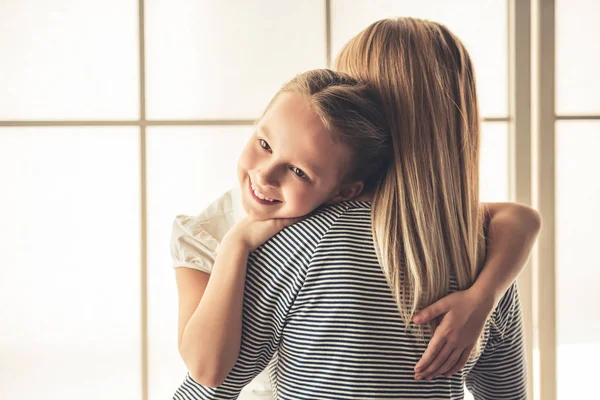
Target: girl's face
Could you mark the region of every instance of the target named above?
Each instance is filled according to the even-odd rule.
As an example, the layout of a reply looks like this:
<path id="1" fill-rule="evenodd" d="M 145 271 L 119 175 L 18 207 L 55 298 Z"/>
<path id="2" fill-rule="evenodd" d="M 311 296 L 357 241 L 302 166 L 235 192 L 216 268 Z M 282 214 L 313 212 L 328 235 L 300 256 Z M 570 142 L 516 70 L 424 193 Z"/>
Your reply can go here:
<path id="1" fill-rule="evenodd" d="M 331 203 L 349 199 L 359 194 L 362 189 L 362 182 L 343 183 L 346 171 L 349 166 L 350 150 L 341 143 L 335 143 L 305 97 L 294 92 L 283 92 L 277 97 L 263 117 L 243 151 L 238 162 L 238 177 L 242 192 L 242 200 L 245 212 L 259 219 L 284 218 L 293 218 L 305 215 L 324 203 Z"/>

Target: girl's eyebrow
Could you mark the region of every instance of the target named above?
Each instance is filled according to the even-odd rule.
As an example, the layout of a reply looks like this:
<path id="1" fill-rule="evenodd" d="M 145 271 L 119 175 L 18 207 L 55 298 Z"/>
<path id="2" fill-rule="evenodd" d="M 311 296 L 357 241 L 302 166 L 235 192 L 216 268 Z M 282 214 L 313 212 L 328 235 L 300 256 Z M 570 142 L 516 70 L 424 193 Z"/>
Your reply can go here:
<path id="1" fill-rule="evenodd" d="M 256 129 L 262 133 L 268 140 L 269 137 L 269 132 L 266 128 L 266 127 L 258 125 Z"/>

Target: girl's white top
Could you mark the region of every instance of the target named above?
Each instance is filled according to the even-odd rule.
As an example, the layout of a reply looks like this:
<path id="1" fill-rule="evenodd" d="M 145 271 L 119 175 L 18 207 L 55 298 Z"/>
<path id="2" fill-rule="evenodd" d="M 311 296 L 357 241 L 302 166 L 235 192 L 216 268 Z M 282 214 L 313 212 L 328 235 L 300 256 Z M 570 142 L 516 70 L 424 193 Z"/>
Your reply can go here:
<path id="1" fill-rule="evenodd" d="M 215 260 L 219 244 L 227 232 L 234 224 L 245 216 L 241 203 L 241 193 L 238 187 L 227 192 L 217 199 L 197 216 L 178 215 L 173 222 L 172 233 L 170 245 L 174 268 L 179 267 L 186 267 L 196 269 L 207 273 L 211 273 Z"/>

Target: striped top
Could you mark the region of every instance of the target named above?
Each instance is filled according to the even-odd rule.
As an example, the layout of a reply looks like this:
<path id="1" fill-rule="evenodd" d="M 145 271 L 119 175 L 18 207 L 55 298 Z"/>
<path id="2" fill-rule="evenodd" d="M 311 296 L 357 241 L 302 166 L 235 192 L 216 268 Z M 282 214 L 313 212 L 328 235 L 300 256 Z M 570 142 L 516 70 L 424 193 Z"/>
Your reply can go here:
<path id="1" fill-rule="evenodd" d="M 188 374 L 172 398 L 179 400 L 204 399 L 236 399 L 241 389 L 270 364 L 269 370 L 276 399 L 463 399 L 465 382 L 475 399 L 526 399 L 526 372 L 521 314 L 517 288 L 514 284 L 502 298 L 485 328 L 483 352 L 454 376 L 416 382 L 413 368 L 426 349 L 426 343 L 409 333 L 399 315 L 389 287 L 378 263 L 372 238 L 369 202 L 348 201 L 317 210 L 312 216 L 282 231 L 250 255 L 248 264 L 243 311 L 243 329 L 240 353 L 236 364 L 222 385 L 214 389 L 197 384 Z"/>

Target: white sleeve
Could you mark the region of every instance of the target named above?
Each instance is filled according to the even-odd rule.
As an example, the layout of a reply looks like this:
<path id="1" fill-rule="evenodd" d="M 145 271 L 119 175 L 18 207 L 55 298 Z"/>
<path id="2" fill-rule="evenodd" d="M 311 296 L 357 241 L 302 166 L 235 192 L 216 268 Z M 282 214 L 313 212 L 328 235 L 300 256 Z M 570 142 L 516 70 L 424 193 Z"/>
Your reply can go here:
<path id="1" fill-rule="evenodd" d="M 196 269 L 210 274 L 216 258 L 218 246 L 226 234 L 237 221 L 243 218 L 244 214 L 241 204 L 241 194 L 238 189 L 232 189 L 222 195 L 206 208 L 197 216 L 178 215 L 175 219 L 172 226 L 171 245 L 171 253 L 173 261 L 173 267 L 186 267 Z"/>
<path id="2" fill-rule="evenodd" d="M 173 222 L 171 239 L 170 243 L 172 259 L 172 265 L 174 268 L 181 267 L 186 267 L 198 270 L 207 273 L 211 273 L 217 253 L 219 242 L 209 234 L 201 223 L 194 217 L 178 215 Z"/>

